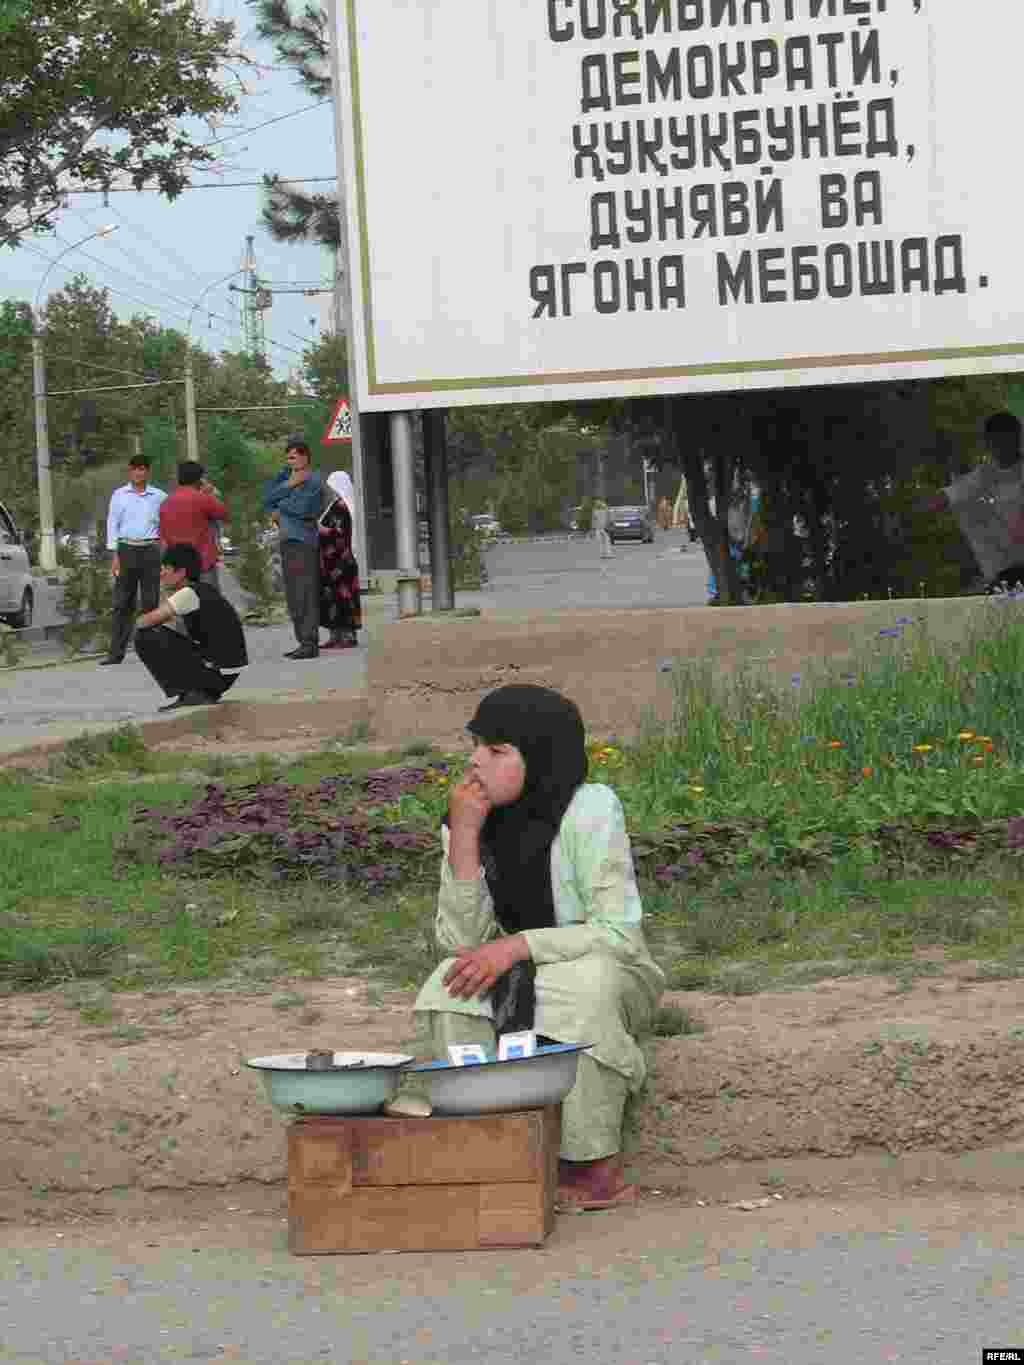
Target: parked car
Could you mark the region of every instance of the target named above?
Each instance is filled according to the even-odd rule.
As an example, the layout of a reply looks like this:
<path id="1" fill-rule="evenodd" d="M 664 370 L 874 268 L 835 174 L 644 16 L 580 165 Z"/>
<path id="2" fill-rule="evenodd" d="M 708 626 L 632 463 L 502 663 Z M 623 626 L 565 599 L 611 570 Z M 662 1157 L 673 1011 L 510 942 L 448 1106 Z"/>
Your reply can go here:
<path id="1" fill-rule="evenodd" d="M 0 619 L 17 628 L 31 627 L 34 608 L 34 587 L 29 556 L 25 547 L 24 538 L 8 509 L 0 502 Z"/>
<path id="2" fill-rule="evenodd" d="M 72 551 L 78 559 L 86 560 L 91 558 L 94 551 L 94 538 L 85 533 L 74 533 L 66 532 L 59 536 L 59 543 L 62 548 Z"/>
<path id="3" fill-rule="evenodd" d="M 480 514 L 471 516 L 471 526 L 485 537 L 489 539 L 503 535 L 503 529 L 496 518 L 488 514 Z"/>
<path id="4" fill-rule="evenodd" d="M 610 508 L 609 535 L 613 543 L 622 540 L 634 539 L 646 543 L 654 543 L 654 521 L 648 508 L 637 506 L 620 506 Z"/>

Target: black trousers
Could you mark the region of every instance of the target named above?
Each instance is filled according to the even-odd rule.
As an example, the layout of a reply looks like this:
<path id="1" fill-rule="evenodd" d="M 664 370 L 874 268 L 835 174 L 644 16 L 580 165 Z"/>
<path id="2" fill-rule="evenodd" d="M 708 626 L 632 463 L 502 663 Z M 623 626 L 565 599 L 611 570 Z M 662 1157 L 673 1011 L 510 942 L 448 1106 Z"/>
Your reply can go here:
<path id="1" fill-rule="evenodd" d="M 177 697 L 193 691 L 203 692 L 218 697 L 230 687 L 237 675 L 233 674 L 227 676 L 203 658 L 194 642 L 174 629 L 160 625 L 143 628 L 137 632 L 135 646 L 136 654 L 168 697 Z"/>
<path id="2" fill-rule="evenodd" d="M 298 644 L 317 646 L 319 641 L 320 605 L 320 561 L 318 544 L 309 545 L 295 541 L 282 541 L 281 548 L 282 571 L 287 604 Z"/>
<path id="3" fill-rule="evenodd" d="M 132 635 L 134 620 L 138 610 L 145 612 L 154 610 L 159 603 L 160 573 L 162 552 L 159 543 L 149 546 L 137 546 L 119 545 L 117 553 L 120 563 L 120 573 L 114 584 L 113 614 L 110 657 L 123 658 Z M 137 601 L 141 596 L 141 607 L 137 609 Z"/>

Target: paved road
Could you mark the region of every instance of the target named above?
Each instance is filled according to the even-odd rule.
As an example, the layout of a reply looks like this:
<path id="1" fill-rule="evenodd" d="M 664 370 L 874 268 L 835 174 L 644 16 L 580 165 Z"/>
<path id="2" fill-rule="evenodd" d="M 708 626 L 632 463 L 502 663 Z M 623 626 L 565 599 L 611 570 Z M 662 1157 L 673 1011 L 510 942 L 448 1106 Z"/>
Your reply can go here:
<path id="1" fill-rule="evenodd" d="M 520 610 L 565 607 L 693 606 L 706 603 L 707 563 L 700 544 L 691 545 L 684 531 L 657 532 L 653 546 L 630 542 L 617 545 L 612 561 L 600 561 L 596 541 L 578 538 L 496 545 L 486 551 L 489 584 L 482 597 L 493 606 Z"/>
<path id="2" fill-rule="evenodd" d="M 248 1365 L 520 1365 L 524 1362 L 601 1365 L 832 1365 L 921 1365 L 979 1365 L 982 1346 L 1024 1347 L 1019 1307 L 1024 1248 L 1015 1195 L 949 1195 L 877 1199 L 833 1206 L 818 1199 L 792 1202 L 754 1213 L 654 1202 L 636 1211 L 560 1218 L 545 1250 L 345 1257 L 291 1258 L 285 1249 L 283 1220 L 241 1210 L 187 1227 L 19 1229 L 0 1251 L 0 1361 L 23 1365 L 157 1365 L 173 1361 L 241 1361 Z"/>

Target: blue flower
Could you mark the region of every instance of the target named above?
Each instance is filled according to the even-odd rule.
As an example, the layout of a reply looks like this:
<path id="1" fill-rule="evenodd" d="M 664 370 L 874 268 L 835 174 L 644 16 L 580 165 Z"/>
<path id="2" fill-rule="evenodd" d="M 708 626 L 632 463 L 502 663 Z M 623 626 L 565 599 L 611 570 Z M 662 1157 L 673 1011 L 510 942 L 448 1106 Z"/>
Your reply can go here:
<path id="1" fill-rule="evenodd" d="M 901 630 L 895 627 L 879 629 L 878 635 L 883 637 L 900 638 L 902 633 Z"/>
<path id="2" fill-rule="evenodd" d="M 896 626 L 906 626 L 914 624 L 911 618 L 902 617 L 897 619 Z"/>
<path id="3" fill-rule="evenodd" d="M 801 674 L 798 672 L 792 675 L 791 681 L 793 687 L 799 687 L 802 681 Z"/>
<path id="4" fill-rule="evenodd" d="M 808 736 L 803 736 L 801 741 L 805 744 L 816 743 L 816 737 L 812 735 Z"/>

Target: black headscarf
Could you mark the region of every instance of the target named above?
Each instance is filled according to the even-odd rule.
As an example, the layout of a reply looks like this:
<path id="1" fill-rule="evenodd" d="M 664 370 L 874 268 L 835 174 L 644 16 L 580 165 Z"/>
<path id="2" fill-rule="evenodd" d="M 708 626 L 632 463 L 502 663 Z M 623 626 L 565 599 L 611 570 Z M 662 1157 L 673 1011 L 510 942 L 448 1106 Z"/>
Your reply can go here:
<path id="1" fill-rule="evenodd" d="M 554 690 L 516 683 L 486 695 L 466 729 L 481 742 L 513 744 L 522 754 L 526 766 L 525 787 L 517 802 L 491 810 L 481 831 L 481 860 L 499 925 L 509 935 L 528 929 L 554 927 L 556 920 L 549 854 L 566 810 L 587 773 L 584 723 L 575 704 Z M 533 1028 L 535 1009 L 534 964 L 529 960 L 518 963 L 497 982 L 491 994 L 496 1034 Z"/>

